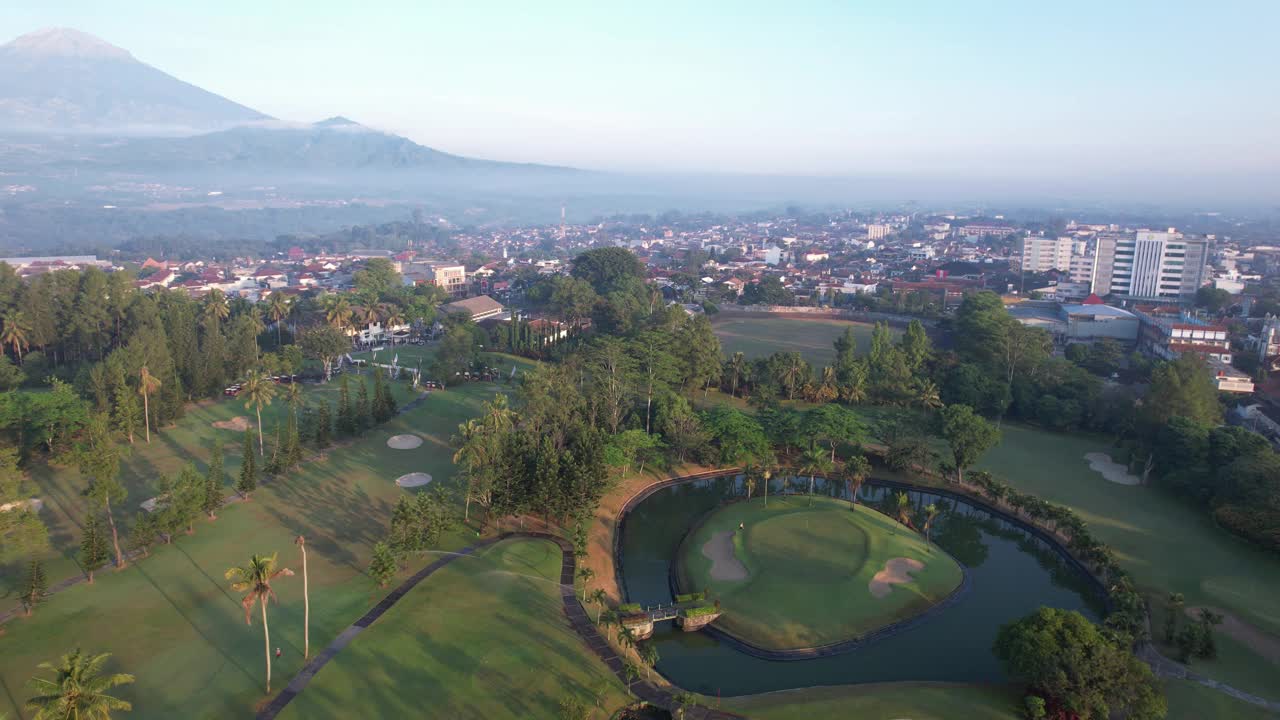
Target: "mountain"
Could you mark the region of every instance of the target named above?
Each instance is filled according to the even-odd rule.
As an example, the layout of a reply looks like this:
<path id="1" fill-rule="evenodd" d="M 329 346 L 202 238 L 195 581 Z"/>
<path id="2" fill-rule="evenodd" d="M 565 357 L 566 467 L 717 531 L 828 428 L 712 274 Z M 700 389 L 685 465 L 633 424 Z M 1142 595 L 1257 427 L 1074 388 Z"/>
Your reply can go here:
<path id="1" fill-rule="evenodd" d="M 268 116 L 173 77 L 136 59 L 127 51 L 88 34 L 69 28 L 53 28 L 30 33 L 0 46 L 0 129 L 30 131 L 65 131 L 123 135 L 191 133 L 222 129 L 245 123 L 271 120 Z"/>
<path id="2" fill-rule="evenodd" d="M 404 137 L 375 130 L 341 116 L 308 125 L 269 123 L 238 127 L 189 137 L 139 138 L 104 145 L 101 151 L 93 154 L 93 160 L 113 168 L 149 171 L 184 170 L 253 171 L 262 172 L 310 170 L 466 170 L 518 168 L 524 166 L 457 156 L 420 145 Z"/>

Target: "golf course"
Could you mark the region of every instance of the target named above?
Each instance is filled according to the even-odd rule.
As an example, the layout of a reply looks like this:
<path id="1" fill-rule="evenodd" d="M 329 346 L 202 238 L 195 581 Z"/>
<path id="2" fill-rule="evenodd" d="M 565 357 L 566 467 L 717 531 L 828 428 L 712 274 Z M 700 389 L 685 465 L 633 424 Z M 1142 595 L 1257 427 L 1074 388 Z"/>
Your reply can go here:
<path id="1" fill-rule="evenodd" d="M 857 639 L 886 626 L 922 613 L 954 591 L 963 580 L 960 565 L 940 548 L 927 544 L 920 536 L 871 508 L 825 497 L 788 496 L 732 503 L 711 513 L 688 535 L 679 555 L 679 582 L 685 591 L 709 590 L 711 597 L 720 601 L 724 613 L 715 626 L 753 647 L 776 651 L 818 647 Z"/>

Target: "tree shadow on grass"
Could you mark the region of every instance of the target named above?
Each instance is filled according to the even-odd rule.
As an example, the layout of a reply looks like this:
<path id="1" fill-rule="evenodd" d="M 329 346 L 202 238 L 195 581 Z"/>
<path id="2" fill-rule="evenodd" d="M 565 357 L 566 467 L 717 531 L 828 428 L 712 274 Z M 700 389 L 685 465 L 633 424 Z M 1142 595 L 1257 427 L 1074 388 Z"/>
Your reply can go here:
<path id="1" fill-rule="evenodd" d="M 199 607 L 197 593 L 188 593 L 187 599 L 191 601 L 185 605 L 179 602 L 146 570 L 145 565 L 139 563 L 136 569 L 139 573 L 174 610 L 203 640 L 207 645 L 221 655 L 225 663 L 236 668 L 252 682 L 257 682 L 257 675 L 251 672 L 237 661 L 232 653 L 223 647 L 216 636 L 206 632 L 199 621 L 191 615 L 191 608 Z"/>
<path id="2" fill-rule="evenodd" d="M 306 535 L 309 546 L 336 564 L 342 564 L 362 573 L 358 555 L 348 548 L 360 544 L 371 546 L 381 539 L 383 531 L 382 521 L 390 517 L 392 506 L 385 500 L 372 498 L 361 487 L 344 484 L 336 478 L 338 468 L 327 468 L 324 473 L 299 474 L 277 479 L 270 485 L 277 502 L 261 504 L 262 508 L 276 521 L 295 535 Z"/>

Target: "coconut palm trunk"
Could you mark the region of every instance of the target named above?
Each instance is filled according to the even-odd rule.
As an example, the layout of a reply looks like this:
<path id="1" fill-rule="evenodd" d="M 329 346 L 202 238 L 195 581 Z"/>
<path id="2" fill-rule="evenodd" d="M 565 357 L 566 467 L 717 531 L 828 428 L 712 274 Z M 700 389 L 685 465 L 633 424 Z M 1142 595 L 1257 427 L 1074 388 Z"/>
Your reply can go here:
<path id="1" fill-rule="evenodd" d="M 148 393 L 144 391 L 143 393 L 144 403 L 144 422 L 146 438 L 146 441 L 149 445 L 150 439 L 149 424 L 149 397 Z"/>
<path id="2" fill-rule="evenodd" d="M 299 535 L 296 540 L 301 552 L 303 576 L 304 604 L 304 659 L 309 659 L 309 589 L 307 565 L 307 553 L 305 547 L 305 536 Z"/>
<path id="3" fill-rule="evenodd" d="M 265 456 L 263 436 L 263 430 L 261 418 L 261 406 L 260 404 L 255 407 L 256 412 L 259 438 L 260 458 Z M 279 439 L 277 436 L 277 443 Z"/>
<path id="4" fill-rule="evenodd" d="M 264 629 L 264 641 L 266 664 L 266 693 L 270 695 L 271 689 L 271 682 L 272 660 L 269 636 L 269 630 L 267 612 L 267 597 L 263 596 L 261 604 L 261 610 Z"/>

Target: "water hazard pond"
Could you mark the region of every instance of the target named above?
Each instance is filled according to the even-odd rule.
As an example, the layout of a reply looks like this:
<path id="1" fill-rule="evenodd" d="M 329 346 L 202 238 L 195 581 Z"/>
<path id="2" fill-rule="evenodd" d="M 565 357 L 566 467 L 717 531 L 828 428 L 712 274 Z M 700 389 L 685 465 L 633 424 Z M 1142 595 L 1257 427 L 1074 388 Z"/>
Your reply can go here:
<path id="1" fill-rule="evenodd" d="M 999 627 L 1042 606 L 1079 610 L 1096 622 L 1103 610 L 1098 588 L 1055 547 L 1023 526 L 964 499 L 913 490 L 908 494 L 917 509 L 933 502 L 945 509 L 934 524 L 933 540 L 967 568 L 970 589 L 953 604 L 898 632 L 843 654 L 802 660 L 770 661 L 749 655 L 703 632 L 684 633 L 671 622 L 658 623 L 653 640 L 661 657 L 657 668 L 673 682 L 685 689 L 711 695 L 740 695 L 819 685 L 901 681 L 1002 682 L 1006 679 L 991 649 Z M 663 487 L 638 503 L 625 518 L 620 543 L 621 575 L 629 601 L 649 605 L 673 602 L 669 573 L 681 540 L 694 521 L 727 499 L 745 494 L 741 476 L 724 476 Z M 896 490 L 873 481 L 864 486 L 858 499 L 874 507 L 886 507 Z M 818 482 L 818 494 L 840 493 L 844 490 Z M 782 479 L 774 478 L 770 494 L 782 491 Z M 792 485 L 807 488 L 807 478 Z"/>

